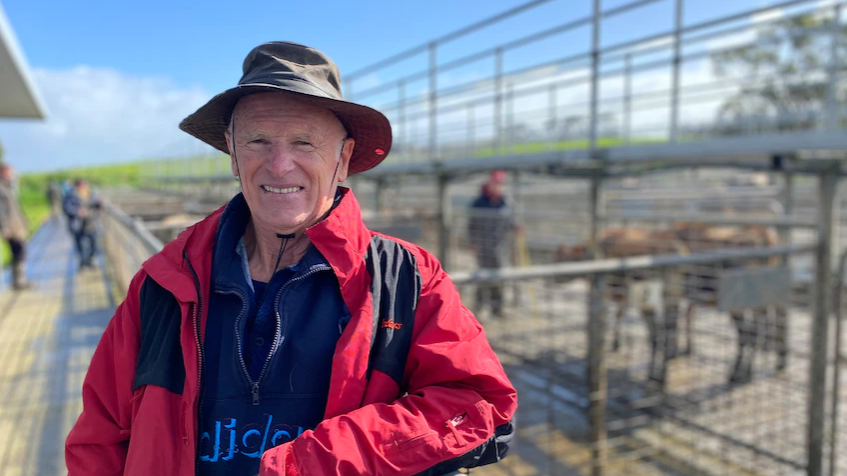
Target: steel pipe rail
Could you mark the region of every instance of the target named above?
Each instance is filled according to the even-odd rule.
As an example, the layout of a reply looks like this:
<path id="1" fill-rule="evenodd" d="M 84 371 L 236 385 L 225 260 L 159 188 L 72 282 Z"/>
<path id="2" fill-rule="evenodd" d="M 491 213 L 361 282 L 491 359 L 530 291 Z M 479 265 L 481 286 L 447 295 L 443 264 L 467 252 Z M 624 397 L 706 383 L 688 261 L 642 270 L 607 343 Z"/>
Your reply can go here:
<path id="1" fill-rule="evenodd" d="M 617 272 L 664 268 L 677 266 L 723 262 L 727 260 L 748 259 L 757 259 L 817 252 L 817 245 L 785 245 L 780 246 L 749 248 L 731 248 L 686 255 L 672 254 L 638 256 L 627 258 L 609 259 L 541 265 L 529 267 L 509 267 L 496 270 L 488 269 L 450 273 L 450 277 L 456 285 L 467 285 L 488 282 L 507 282 L 521 280 L 556 277 L 583 277 Z"/>

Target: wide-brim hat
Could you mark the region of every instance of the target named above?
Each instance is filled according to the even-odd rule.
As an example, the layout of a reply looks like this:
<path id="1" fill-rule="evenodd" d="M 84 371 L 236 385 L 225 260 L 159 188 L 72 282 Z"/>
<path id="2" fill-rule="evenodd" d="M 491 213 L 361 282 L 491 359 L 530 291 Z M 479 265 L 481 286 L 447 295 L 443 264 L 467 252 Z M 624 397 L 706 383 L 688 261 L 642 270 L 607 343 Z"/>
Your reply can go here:
<path id="1" fill-rule="evenodd" d="M 233 109 L 239 100 L 248 95 L 263 92 L 281 92 L 294 95 L 303 100 L 328 109 L 336 115 L 352 138 L 356 141 L 347 173 L 351 175 L 373 168 L 386 158 L 391 148 L 392 136 L 390 123 L 383 114 L 369 107 L 343 100 L 338 69 L 331 59 L 318 50 L 290 42 L 269 42 L 254 48 L 246 57 L 243 64 L 243 75 L 237 86 L 214 97 L 179 124 L 180 129 L 223 152 L 229 154 L 225 134 Z"/>

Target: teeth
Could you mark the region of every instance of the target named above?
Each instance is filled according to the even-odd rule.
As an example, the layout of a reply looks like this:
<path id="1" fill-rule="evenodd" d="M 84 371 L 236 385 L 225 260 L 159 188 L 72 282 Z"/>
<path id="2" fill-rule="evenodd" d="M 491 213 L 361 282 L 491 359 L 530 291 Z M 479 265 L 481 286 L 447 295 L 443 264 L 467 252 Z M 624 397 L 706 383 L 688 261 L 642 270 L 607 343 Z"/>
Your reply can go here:
<path id="1" fill-rule="evenodd" d="M 262 187 L 264 190 L 272 193 L 283 194 L 296 192 L 300 190 L 300 187 L 278 188 L 271 187 L 264 185 Z"/>

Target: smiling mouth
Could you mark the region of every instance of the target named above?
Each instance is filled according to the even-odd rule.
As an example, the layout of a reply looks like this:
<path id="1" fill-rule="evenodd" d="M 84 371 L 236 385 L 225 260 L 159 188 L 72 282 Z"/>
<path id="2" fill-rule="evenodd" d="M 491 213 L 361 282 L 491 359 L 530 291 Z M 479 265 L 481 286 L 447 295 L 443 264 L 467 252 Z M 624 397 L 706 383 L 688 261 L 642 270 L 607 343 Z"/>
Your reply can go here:
<path id="1" fill-rule="evenodd" d="M 266 185 L 262 185 L 261 188 L 267 192 L 277 194 L 287 194 L 297 192 L 303 189 L 303 187 L 297 187 L 279 188 L 271 187 Z"/>

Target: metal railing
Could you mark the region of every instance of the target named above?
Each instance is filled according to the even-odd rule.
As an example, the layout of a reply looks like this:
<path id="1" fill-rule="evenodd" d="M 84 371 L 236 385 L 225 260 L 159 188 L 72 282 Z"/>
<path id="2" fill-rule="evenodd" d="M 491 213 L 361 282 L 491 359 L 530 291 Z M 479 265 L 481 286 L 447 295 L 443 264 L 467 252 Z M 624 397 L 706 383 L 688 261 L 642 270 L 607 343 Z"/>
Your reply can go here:
<path id="1" fill-rule="evenodd" d="M 102 220 L 104 255 L 114 282 L 117 288 L 116 292 L 123 296 L 126 292 L 133 277 L 138 272 L 145 261 L 163 248 L 163 244 L 145 228 L 140 221 L 129 216 L 109 202 L 105 202 Z"/>
<path id="2" fill-rule="evenodd" d="M 485 29 L 501 29 L 504 37 L 509 37 L 508 20 L 558 3 L 552 0 L 535 0 L 383 60 L 344 77 L 347 99 L 377 107 L 391 119 L 395 143 L 385 165 L 365 175 L 375 177 L 404 173 L 455 174 L 486 168 L 540 167 L 557 163 L 601 159 L 604 165 L 645 161 L 688 159 L 693 164 L 752 166 L 735 160 L 742 155 L 793 153 L 798 150 L 847 149 L 845 105 L 843 50 L 842 2 L 824 5 L 812 0 L 790 0 L 696 23 L 683 23 L 682 13 L 693 0 L 672 2 L 674 22 L 664 30 L 614 44 L 601 44 L 599 35 L 607 21 L 625 21 L 659 0 L 639 0 L 602 11 L 597 0 L 590 14 L 528 35 L 443 60 L 441 52 L 454 42 Z M 726 53 L 781 44 L 784 51 L 793 51 L 792 39 L 802 36 L 817 46 L 819 64 L 791 73 L 771 68 L 756 73 L 729 71 L 717 78 L 711 73 L 697 76 Z M 229 159 L 188 137 L 186 142 L 170 146 L 161 155 L 188 159 L 152 161 L 145 171 L 155 183 L 167 176 L 184 181 L 189 177 L 230 178 Z M 747 97 L 776 87 L 788 90 L 813 83 L 826 92 L 810 101 L 806 110 L 774 112 L 771 104 L 759 113 L 726 119 L 717 116 L 718 107 L 744 91 Z M 550 42 L 575 31 L 589 32 L 590 42 L 561 41 L 579 52 L 549 60 Z M 461 71 L 473 80 L 448 85 L 448 79 Z M 519 53 L 520 62 L 511 67 L 509 59 Z M 376 86 L 357 86 L 377 80 Z M 419 57 L 424 64 L 408 64 Z M 640 84 L 650 74 L 649 85 Z"/>
<path id="3" fill-rule="evenodd" d="M 682 107 L 723 100 L 743 82 L 748 87 L 772 77 L 729 77 L 704 83 L 682 84 L 684 66 L 727 52 L 760 45 L 757 33 L 813 12 L 830 18 L 830 23 L 788 31 L 787 36 L 805 35 L 839 44 L 841 3 L 819 9 L 815 3 L 802 0 L 788 1 L 686 26 L 681 17 L 686 2 L 674 2 L 675 25 L 666 31 L 606 46 L 600 44 L 599 34 L 604 22 L 658 2 L 651 0 L 640 0 L 603 11 L 596 0 L 590 15 L 449 61 L 439 61 L 439 51 L 444 45 L 478 30 L 482 25 L 490 27 L 528 9 L 536 8 L 549 2 L 530 2 L 519 8 L 480 22 L 365 68 L 345 77 L 348 99 L 367 102 L 390 116 L 395 128 L 395 145 L 390 162 L 443 161 L 478 156 L 528 154 L 511 148 L 522 141 L 513 135 L 519 122 L 533 131 L 538 151 L 557 149 L 556 141 L 581 138 L 587 141 L 580 148 L 592 151 L 610 145 L 626 145 L 638 138 L 638 131 L 632 131 L 633 114 L 658 108 L 666 111 L 668 116 L 653 126 L 654 132 L 642 128 L 641 139 L 675 142 L 691 135 L 691 124 L 685 124 Z M 770 120 L 805 128 L 836 130 L 845 111 L 839 105 L 836 77 L 844 69 L 838 62 L 837 45 L 833 49 L 818 74 L 829 90 L 810 126 L 799 126 L 809 122 L 808 117 L 759 117 L 749 125 L 754 133 L 785 129 Z M 561 34 L 588 27 L 592 41 L 583 51 L 563 58 L 510 69 L 503 62 L 510 51 L 530 47 Z M 391 69 L 396 63 L 427 53 L 427 68 L 357 91 L 355 83 Z M 670 67 L 669 88 L 638 93 L 632 90 L 633 77 L 646 71 L 655 71 Z M 473 81 L 445 88 L 439 85 L 443 75 L 483 60 L 493 61 L 489 74 L 476 68 Z M 611 95 L 600 92 L 600 83 L 612 79 L 623 80 L 623 90 Z M 566 123 L 578 126 L 578 134 L 545 133 L 542 128 Z M 561 104 L 563 91 L 584 86 L 581 100 Z M 611 115 L 620 118 L 617 134 L 600 130 Z M 537 109 L 516 113 L 516 104 L 531 98 Z M 789 12 L 772 20 L 756 20 L 767 14 Z M 809 81 L 814 74 L 806 69 L 797 81 Z M 409 94 L 410 84 L 422 82 L 417 94 Z M 599 144 L 600 137 L 620 139 L 611 143 Z M 743 35 L 754 36 L 754 40 L 732 41 Z M 728 41 L 730 46 L 717 48 L 710 45 Z"/>

